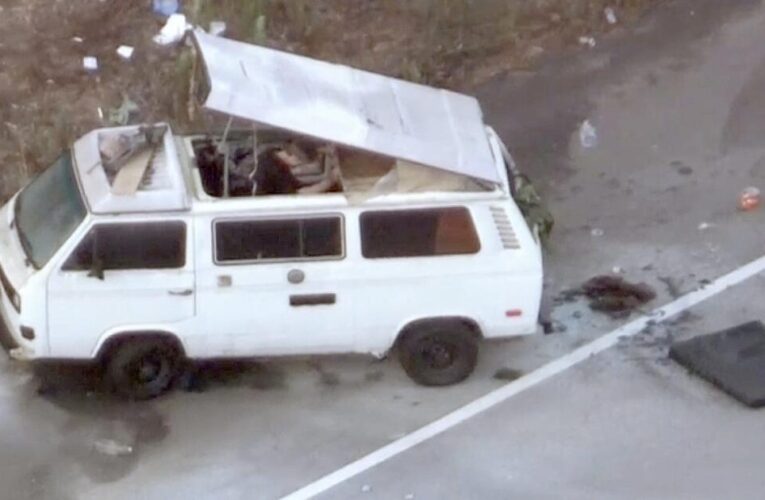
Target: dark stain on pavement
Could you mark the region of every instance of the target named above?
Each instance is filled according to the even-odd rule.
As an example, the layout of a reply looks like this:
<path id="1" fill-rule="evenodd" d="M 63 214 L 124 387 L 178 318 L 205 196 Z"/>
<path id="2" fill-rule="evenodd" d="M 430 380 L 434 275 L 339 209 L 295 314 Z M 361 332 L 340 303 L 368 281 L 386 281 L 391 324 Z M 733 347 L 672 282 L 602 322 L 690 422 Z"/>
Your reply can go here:
<path id="1" fill-rule="evenodd" d="M 504 367 L 499 369 L 494 373 L 493 378 L 497 380 L 506 381 L 512 381 L 516 380 L 525 374 L 520 370 L 507 367 Z"/>
<path id="2" fill-rule="evenodd" d="M 216 360 L 202 362 L 190 363 L 181 377 L 179 383 L 180 388 L 192 392 L 202 392 L 219 387 L 247 387 L 257 390 L 282 390 L 288 387 L 285 371 L 274 364 L 269 363 L 255 362 L 251 360 Z"/>
<path id="3" fill-rule="evenodd" d="M 129 402 L 115 398 L 105 390 L 101 370 L 97 367 L 70 365 L 39 365 L 36 370 L 38 382 L 37 396 L 66 412 L 68 417 L 62 429 L 61 455 L 72 460 L 89 479 L 97 483 L 107 483 L 119 480 L 130 474 L 137 466 L 145 449 L 163 441 L 171 431 L 164 418 L 150 402 Z M 42 465 L 32 471 L 44 479 L 47 467 Z M 52 468 L 63 464 L 50 464 Z"/>

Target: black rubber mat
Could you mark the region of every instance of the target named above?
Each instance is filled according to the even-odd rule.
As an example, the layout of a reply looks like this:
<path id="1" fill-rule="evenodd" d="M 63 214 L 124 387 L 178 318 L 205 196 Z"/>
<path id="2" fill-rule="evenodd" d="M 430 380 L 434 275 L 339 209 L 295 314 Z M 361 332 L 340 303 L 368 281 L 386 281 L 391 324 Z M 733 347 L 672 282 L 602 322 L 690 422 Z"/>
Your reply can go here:
<path id="1" fill-rule="evenodd" d="M 750 322 L 724 331 L 673 344 L 670 350 L 670 357 L 694 373 L 711 382 L 747 406 L 757 408 L 765 406 L 765 325 L 760 322 Z"/>

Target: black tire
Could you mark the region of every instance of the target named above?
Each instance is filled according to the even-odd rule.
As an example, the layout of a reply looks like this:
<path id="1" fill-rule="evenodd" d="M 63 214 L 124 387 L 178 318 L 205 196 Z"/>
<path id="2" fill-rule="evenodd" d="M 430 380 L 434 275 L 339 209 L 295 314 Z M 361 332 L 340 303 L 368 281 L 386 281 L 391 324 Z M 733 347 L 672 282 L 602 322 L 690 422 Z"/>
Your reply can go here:
<path id="1" fill-rule="evenodd" d="M 144 400 L 154 398 L 168 391 L 173 385 L 178 375 L 181 358 L 181 353 L 174 343 L 160 339 L 128 339 L 118 344 L 109 355 L 106 366 L 108 382 L 113 391 L 123 397 L 138 400 Z"/>
<path id="2" fill-rule="evenodd" d="M 463 325 L 458 323 L 446 323 L 422 325 L 404 333 L 399 342 L 399 356 L 402 366 L 409 377 L 419 384 L 426 386 L 443 386 L 452 385 L 463 381 L 473 372 L 477 363 L 478 349 L 478 343 L 474 333 Z"/>

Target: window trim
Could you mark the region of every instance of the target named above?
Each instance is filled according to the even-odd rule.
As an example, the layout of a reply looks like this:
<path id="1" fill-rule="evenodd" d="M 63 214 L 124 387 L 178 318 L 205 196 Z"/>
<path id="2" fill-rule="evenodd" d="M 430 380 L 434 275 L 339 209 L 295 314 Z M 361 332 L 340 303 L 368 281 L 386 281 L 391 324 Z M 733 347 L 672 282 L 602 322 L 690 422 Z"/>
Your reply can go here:
<path id="1" fill-rule="evenodd" d="M 228 217 L 214 218 L 211 222 L 211 237 L 212 255 L 214 264 L 221 267 L 301 262 L 319 262 L 342 261 L 347 258 L 346 220 L 344 214 L 339 212 L 316 214 L 305 214 L 253 217 Z M 313 219 L 326 219 L 333 218 L 340 220 L 340 237 L 341 251 L 340 255 L 321 257 L 283 258 L 230 260 L 224 261 L 219 260 L 217 249 L 217 223 L 236 222 L 258 222 L 281 221 L 295 221 Z"/>
<path id="2" fill-rule="evenodd" d="M 446 258 L 469 257 L 480 254 L 483 250 L 483 242 L 475 216 L 469 206 L 465 205 L 449 205 L 447 206 L 405 207 L 387 208 L 372 208 L 361 211 L 358 216 L 359 230 L 359 246 L 361 258 L 367 261 L 377 261 L 409 259 L 437 259 Z M 373 257 L 365 255 L 363 220 L 365 214 L 395 213 L 408 212 L 446 211 L 447 210 L 463 210 L 467 215 L 476 238 L 477 247 L 474 252 L 448 253 L 425 255 L 416 255 Z"/>
<path id="3" fill-rule="evenodd" d="M 190 262 L 194 263 L 193 255 L 189 259 L 189 238 L 193 237 L 189 221 L 182 219 L 162 220 L 147 220 L 115 221 L 95 221 L 86 229 L 59 264 L 58 269 L 58 273 L 89 273 L 90 269 L 65 269 L 66 265 L 73 256 L 83 242 L 93 231 L 102 226 L 154 225 L 172 223 L 183 224 L 184 236 L 182 244 L 183 265 L 176 267 L 146 268 L 108 269 L 103 270 L 110 273 L 137 272 L 177 272 L 189 269 Z M 193 247 L 193 239 L 191 243 Z"/>

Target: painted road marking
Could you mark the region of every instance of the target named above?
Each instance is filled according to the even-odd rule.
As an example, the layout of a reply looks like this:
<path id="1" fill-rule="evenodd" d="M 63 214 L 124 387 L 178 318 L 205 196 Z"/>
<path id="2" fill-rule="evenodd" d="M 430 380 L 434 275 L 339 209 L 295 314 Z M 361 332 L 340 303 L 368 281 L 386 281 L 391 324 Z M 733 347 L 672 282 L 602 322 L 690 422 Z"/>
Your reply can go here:
<path id="1" fill-rule="evenodd" d="M 723 276 L 706 286 L 683 296 L 670 303 L 607 334 L 545 365 L 534 371 L 487 394 L 433 422 L 321 478 L 286 496 L 281 500 L 305 500 L 310 499 L 434 437 L 561 373 L 598 354 L 614 346 L 620 339 L 631 337 L 639 333 L 651 322 L 663 322 L 751 278 L 765 270 L 765 255 Z"/>

